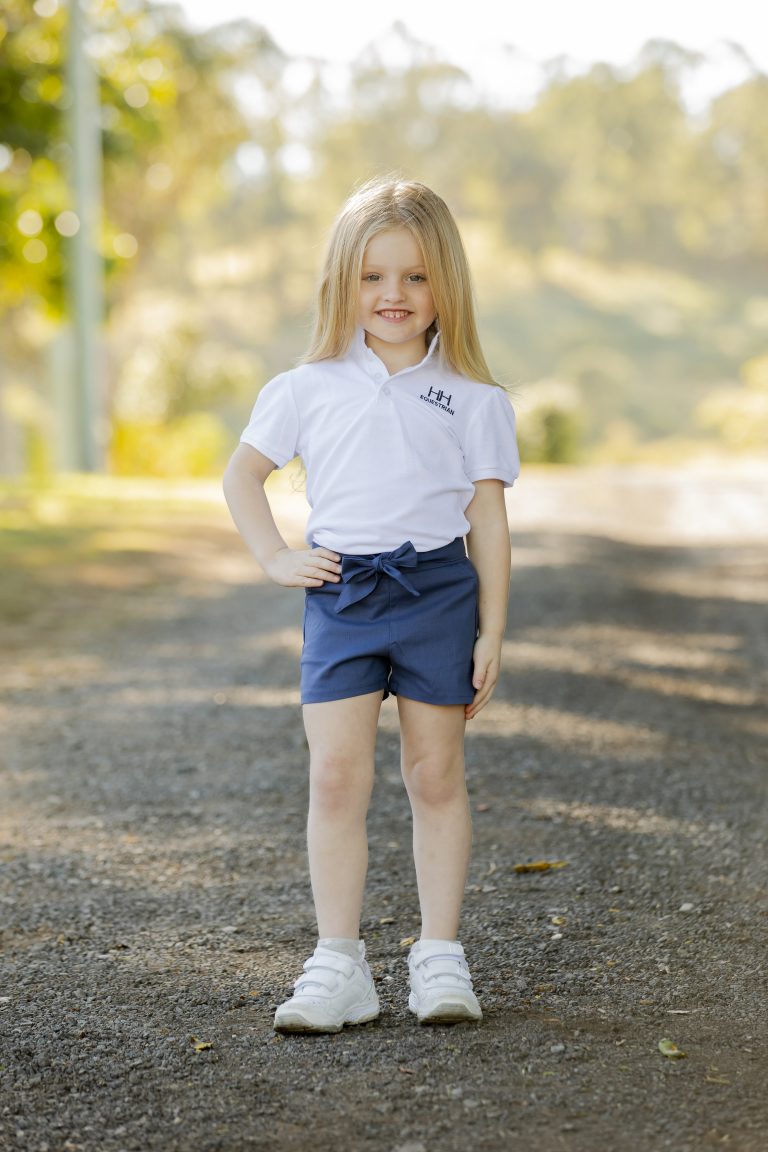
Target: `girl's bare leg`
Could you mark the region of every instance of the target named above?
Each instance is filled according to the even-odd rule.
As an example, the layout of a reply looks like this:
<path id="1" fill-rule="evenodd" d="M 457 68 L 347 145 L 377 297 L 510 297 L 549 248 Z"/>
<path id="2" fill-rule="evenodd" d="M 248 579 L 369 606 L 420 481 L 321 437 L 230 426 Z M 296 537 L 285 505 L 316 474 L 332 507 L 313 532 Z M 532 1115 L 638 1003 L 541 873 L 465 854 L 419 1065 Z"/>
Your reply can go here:
<path id="1" fill-rule="evenodd" d="M 465 711 L 463 706 L 445 707 L 431 705 L 398 696 L 402 753 L 402 771 L 413 814 L 413 849 L 422 919 L 422 939 L 456 939 L 471 849 L 472 830 L 464 768 L 464 747 Z"/>
<path id="2" fill-rule="evenodd" d="M 373 784 L 376 732 L 383 691 L 331 702 L 303 705 L 304 723 L 310 750 L 310 794 L 307 837 L 311 881 L 320 938 L 358 939 L 368 856 L 366 818 Z"/>

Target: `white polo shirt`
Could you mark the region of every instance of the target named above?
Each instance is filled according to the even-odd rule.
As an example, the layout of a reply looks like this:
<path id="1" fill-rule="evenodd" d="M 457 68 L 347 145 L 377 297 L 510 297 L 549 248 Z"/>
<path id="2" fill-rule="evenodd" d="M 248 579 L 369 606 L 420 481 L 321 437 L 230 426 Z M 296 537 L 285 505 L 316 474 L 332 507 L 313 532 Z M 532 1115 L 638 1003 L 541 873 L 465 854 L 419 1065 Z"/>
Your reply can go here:
<path id="1" fill-rule="evenodd" d="M 362 554 L 393 550 L 408 539 L 419 552 L 441 547 L 470 529 L 464 512 L 474 495 L 473 482 L 494 477 L 510 487 L 520 472 L 513 409 L 503 389 L 466 378 L 440 365 L 436 337 L 423 361 L 390 376 L 382 360 L 365 344 L 363 329 L 359 329 L 346 357 L 305 364 L 271 379 L 260 393 L 241 439 L 281 467 L 299 454 L 307 472 L 307 497 L 311 510 L 307 526 L 307 541 L 344 553 Z"/>

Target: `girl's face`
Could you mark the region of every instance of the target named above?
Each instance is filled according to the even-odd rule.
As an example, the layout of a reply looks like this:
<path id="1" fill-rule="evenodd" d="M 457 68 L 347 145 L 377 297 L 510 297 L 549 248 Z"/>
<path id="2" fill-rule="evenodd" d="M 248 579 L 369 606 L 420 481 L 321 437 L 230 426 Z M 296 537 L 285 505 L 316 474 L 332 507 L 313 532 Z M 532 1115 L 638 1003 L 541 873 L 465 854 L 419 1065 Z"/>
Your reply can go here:
<path id="1" fill-rule="evenodd" d="M 425 333 L 437 316 L 420 246 L 411 232 L 405 226 L 379 232 L 369 241 L 364 254 L 358 305 L 357 323 L 366 331 L 366 343 L 387 363 L 394 355 L 401 366 L 406 362 L 419 363 L 426 351 Z"/>

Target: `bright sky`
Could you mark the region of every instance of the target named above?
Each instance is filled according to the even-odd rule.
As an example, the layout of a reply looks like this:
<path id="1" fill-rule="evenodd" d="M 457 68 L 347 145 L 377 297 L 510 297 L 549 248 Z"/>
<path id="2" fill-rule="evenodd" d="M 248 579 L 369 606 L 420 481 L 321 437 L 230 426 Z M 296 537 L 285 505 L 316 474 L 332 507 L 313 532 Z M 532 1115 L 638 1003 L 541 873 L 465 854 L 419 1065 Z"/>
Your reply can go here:
<path id="1" fill-rule="evenodd" d="M 664 38 L 711 57 L 711 63 L 701 66 L 689 79 L 685 94 L 691 108 L 701 107 L 712 94 L 742 80 L 749 70 L 726 46 L 728 40 L 742 46 L 761 70 L 768 71 L 768 37 L 765 33 L 765 6 L 756 0 L 643 0 L 634 4 L 619 4 L 614 0 L 474 0 L 453 4 L 448 0 L 386 0 L 381 4 L 364 4 L 357 0 L 287 0 L 268 4 L 254 0 L 175 0 L 198 29 L 245 16 L 266 27 L 282 49 L 290 56 L 308 55 L 339 63 L 349 63 L 371 42 L 382 41 L 394 22 L 401 21 L 415 37 L 439 49 L 440 55 L 469 71 L 481 91 L 509 103 L 524 102 L 533 92 L 538 63 L 562 55 L 570 57 L 576 71 L 598 59 L 619 65 L 629 64 L 647 39 Z"/>

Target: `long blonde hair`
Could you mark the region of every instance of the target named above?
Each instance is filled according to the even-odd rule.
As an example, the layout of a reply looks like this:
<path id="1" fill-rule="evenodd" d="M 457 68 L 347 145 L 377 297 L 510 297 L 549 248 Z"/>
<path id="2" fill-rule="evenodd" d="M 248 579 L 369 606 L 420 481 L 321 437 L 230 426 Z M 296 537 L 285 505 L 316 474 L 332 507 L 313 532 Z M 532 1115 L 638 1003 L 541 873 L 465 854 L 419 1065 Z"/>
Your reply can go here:
<path id="1" fill-rule="evenodd" d="M 445 364 L 460 374 L 484 383 L 495 384 L 481 348 L 477 328 L 471 275 L 463 243 L 453 216 L 444 201 L 425 184 L 386 175 L 366 182 L 347 199 L 332 227 L 319 284 L 313 333 L 308 351 L 303 358 L 304 363 L 345 356 L 354 335 L 363 258 L 367 244 L 379 232 L 402 226 L 408 228 L 420 245 L 437 314 L 436 326 L 440 329 L 440 354 Z"/>

